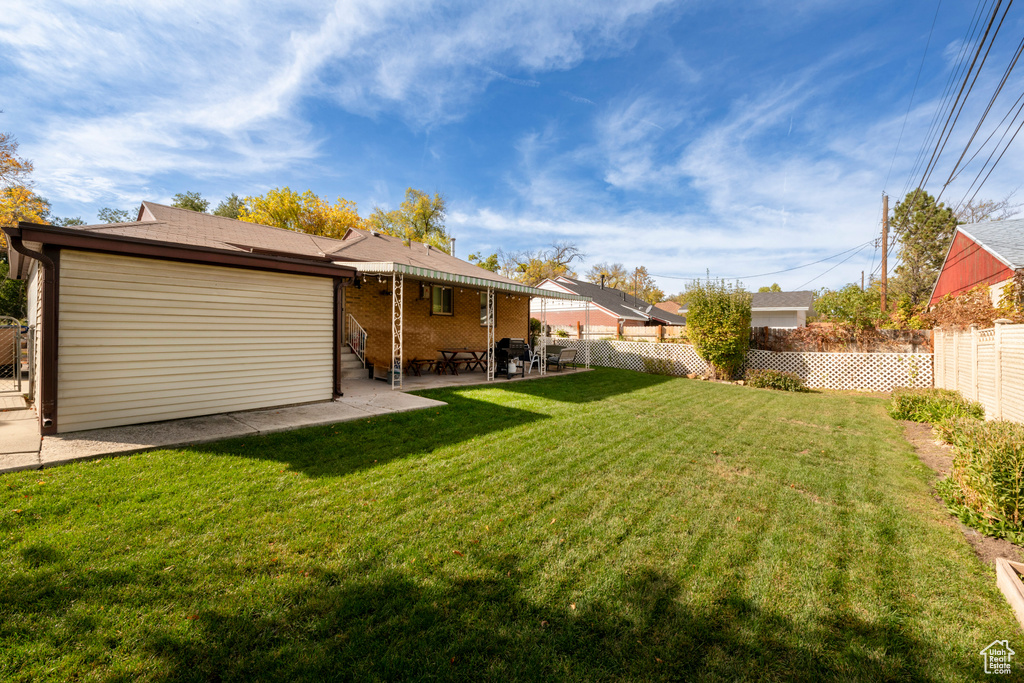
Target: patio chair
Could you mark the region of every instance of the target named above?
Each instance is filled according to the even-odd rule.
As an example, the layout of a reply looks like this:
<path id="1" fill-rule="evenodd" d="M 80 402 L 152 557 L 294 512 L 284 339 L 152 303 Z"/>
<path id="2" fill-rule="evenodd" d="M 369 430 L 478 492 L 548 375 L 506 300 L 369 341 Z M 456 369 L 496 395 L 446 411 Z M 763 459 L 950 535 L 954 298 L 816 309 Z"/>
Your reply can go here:
<path id="1" fill-rule="evenodd" d="M 528 373 L 532 372 L 532 369 L 535 365 L 540 372 L 541 355 L 530 348 L 528 346 L 522 360 L 526 366 L 526 372 Z"/>
<path id="2" fill-rule="evenodd" d="M 548 366 L 554 365 L 557 371 L 561 371 L 566 365 L 574 362 L 577 353 L 576 349 L 563 348 L 557 353 L 549 354 L 546 361 Z"/>

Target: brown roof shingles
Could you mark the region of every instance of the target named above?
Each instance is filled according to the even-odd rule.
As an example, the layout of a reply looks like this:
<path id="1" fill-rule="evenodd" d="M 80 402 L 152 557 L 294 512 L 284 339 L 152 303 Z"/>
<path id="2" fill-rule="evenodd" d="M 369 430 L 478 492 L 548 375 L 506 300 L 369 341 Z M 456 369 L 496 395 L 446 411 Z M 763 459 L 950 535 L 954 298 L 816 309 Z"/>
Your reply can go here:
<path id="1" fill-rule="evenodd" d="M 416 267 L 510 284 L 521 284 L 421 243 L 404 241 L 400 238 L 351 228 L 341 240 L 236 220 L 143 201 L 139 214 L 140 220 L 128 223 L 81 226 L 81 230 L 234 251 L 264 251 L 302 257 L 329 258 L 337 262 L 396 262 Z"/>

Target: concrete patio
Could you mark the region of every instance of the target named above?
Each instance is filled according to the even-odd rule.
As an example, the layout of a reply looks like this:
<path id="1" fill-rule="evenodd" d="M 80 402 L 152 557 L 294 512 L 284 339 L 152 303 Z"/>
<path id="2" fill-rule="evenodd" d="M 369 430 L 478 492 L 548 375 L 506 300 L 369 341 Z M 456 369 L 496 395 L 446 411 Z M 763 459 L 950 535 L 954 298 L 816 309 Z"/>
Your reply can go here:
<path id="1" fill-rule="evenodd" d="M 22 395 L 12 392 L 0 393 L 0 473 L 29 469 L 37 469 L 100 457 L 122 455 L 160 448 L 173 448 L 228 439 L 362 419 L 374 416 L 446 405 L 442 402 L 414 395 L 406 392 L 438 388 L 490 384 L 499 387 L 506 383 L 540 379 L 542 375 L 536 372 L 509 380 L 500 378 L 488 384 L 484 373 L 476 372 L 448 375 L 425 374 L 420 377 L 406 377 L 403 390 L 392 390 L 389 383 L 365 379 L 347 379 L 344 385 L 344 396 L 335 401 L 269 409 L 237 412 L 128 426 L 106 428 L 40 437 L 35 410 L 26 406 Z M 586 370 L 580 369 L 545 375 L 551 377 Z"/>

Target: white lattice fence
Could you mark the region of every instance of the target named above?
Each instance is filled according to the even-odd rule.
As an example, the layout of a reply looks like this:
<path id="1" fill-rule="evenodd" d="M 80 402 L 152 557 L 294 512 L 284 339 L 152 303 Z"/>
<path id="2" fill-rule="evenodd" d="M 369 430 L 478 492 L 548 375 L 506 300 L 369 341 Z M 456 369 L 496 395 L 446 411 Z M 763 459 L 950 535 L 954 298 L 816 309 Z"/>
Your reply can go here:
<path id="1" fill-rule="evenodd" d="M 699 357 L 691 345 L 669 343 L 631 342 L 608 340 L 591 340 L 591 364 L 600 366 L 682 376 L 693 373 L 702 375 L 707 369 L 707 363 Z M 546 343 L 564 347 L 577 349 L 577 359 L 583 359 L 586 340 L 581 340 L 558 338 L 548 338 Z"/>
<path id="2" fill-rule="evenodd" d="M 932 354 L 860 353 L 790 352 L 777 353 L 752 349 L 748 354 L 745 369 L 769 369 L 795 373 L 802 378 L 808 387 L 829 389 L 890 391 L 895 387 L 909 387 L 920 388 L 931 387 L 933 383 Z"/>
<path id="3" fill-rule="evenodd" d="M 771 369 L 797 373 L 811 388 L 846 389 L 863 389 L 888 392 L 895 386 L 918 387 L 932 387 L 932 354 L 835 353 L 821 352 L 776 352 L 753 350 L 748 353 L 746 369 Z M 691 345 L 595 340 L 591 343 L 591 364 L 601 366 L 683 376 L 690 373 L 703 374 L 707 368 L 706 362 L 699 357 Z M 570 340 L 554 338 L 546 343 L 578 349 L 578 359 L 583 357 L 585 340 Z"/>

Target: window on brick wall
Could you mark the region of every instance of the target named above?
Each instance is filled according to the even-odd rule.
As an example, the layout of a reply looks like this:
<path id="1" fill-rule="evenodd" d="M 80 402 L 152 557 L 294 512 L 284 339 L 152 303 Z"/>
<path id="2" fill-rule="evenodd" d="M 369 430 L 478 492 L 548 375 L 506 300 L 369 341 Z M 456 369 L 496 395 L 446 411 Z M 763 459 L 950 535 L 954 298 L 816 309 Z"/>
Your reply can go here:
<path id="1" fill-rule="evenodd" d="M 453 315 L 453 291 L 452 287 L 432 286 L 432 315 Z"/>
<path id="2" fill-rule="evenodd" d="M 480 323 L 481 327 L 487 326 L 487 293 L 484 291 L 480 293 Z M 492 309 L 491 314 L 492 320 L 496 320 L 496 312 L 497 296 L 495 296 L 494 309 Z"/>

